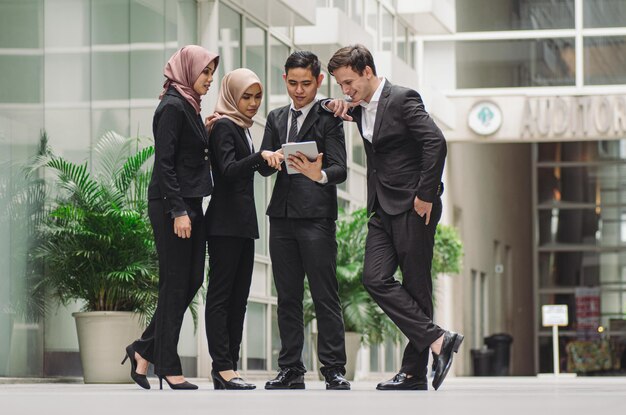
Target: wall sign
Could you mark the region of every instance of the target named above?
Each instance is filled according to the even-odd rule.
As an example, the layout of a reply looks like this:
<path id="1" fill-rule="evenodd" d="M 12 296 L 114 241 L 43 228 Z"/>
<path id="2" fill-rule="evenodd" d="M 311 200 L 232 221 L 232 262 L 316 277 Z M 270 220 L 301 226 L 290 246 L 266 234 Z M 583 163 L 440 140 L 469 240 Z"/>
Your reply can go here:
<path id="1" fill-rule="evenodd" d="M 494 103 L 490 101 L 482 101 L 475 104 L 470 111 L 468 115 L 468 125 L 472 131 L 473 131 L 477 134 L 485 136 L 494 134 L 500 127 L 502 123 L 502 113 L 499 107 Z"/>

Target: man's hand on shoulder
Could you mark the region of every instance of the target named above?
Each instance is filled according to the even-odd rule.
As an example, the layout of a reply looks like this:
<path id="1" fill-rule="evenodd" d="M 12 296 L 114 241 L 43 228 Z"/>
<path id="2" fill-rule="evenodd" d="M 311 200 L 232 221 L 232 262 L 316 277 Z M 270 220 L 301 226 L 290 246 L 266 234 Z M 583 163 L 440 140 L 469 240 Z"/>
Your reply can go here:
<path id="1" fill-rule="evenodd" d="M 350 110 L 360 104 L 361 101 L 353 102 L 349 102 L 342 99 L 331 99 L 323 102 L 323 107 L 329 111 L 334 113 L 334 117 L 339 117 L 347 121 L 353 121 L 353 117 L 348 114 Z"/>

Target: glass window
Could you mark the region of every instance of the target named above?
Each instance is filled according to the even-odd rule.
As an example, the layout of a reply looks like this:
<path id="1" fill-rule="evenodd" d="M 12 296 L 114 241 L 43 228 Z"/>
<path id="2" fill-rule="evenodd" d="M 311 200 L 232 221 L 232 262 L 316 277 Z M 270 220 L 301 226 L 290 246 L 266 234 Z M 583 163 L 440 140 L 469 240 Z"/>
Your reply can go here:
<path id="1" fill-rule="evenodd" d="M 456 23 L 458 32 L 517 30 L 548 29 L 559 29 L 574 28 L 574 0 L 465 0 L 456 2 Z"/>
<path id="2" fill-rule="evenodd" d="M 164 79 L 163 73 L 164 61 L 164 50 L 132 50 L 130 53 L 130 99 L 155 99 L 161 92 Z"/>
<path id="3" fill-rule="evenodd" d="M 592 85 L 619 84 L 626 84 L 626 36 L 616 36 L 614 37 L 588 37 L 584 39 L 584 66 L 585 84 Z"/>
<path id="4" fill-rule="evenodd" d="M 380 371 L 379 358 L 379 345 L 370 345 L 369 349 L 370 353 L 370 372 L 378 372 Z"/>
<path id="5" fill-rule="evenodd" d="M 114 44 L 128 44 L 130 37 L 130 5 L 129 0 L 109 0 L 107 1 L 96 1 L 92 2 L 92 12 L 91 16 L 92 36 L 91 40 L 93 45 Z"/>
<path id="6" fill-rule="evenodd" d="M 283 78 L 284 70 L 284 64 L 290 53 L 290 47 L 279 41 L 279 40 L 272 36 L 270 39 L 270 68 L 269 93 L 265 98 L 268 100 L 269 110 L 289 104 L 289 97 L 286 90 Z"/>
<path id="7" fill-rule="evenodd" d="M 387 51 L 392 51 L 393 47 L 394 20 L 394 16 L 389 13 L 385 7 L 381 7 L 382 13 L 382 50 Z"/>
<path id="8" fill-rule="evenodd" d="M 360 27 L 363 24 L 364 6 L 363 0 L 351 0 L 351 16 L 352 20 L 358 24 Z"/>
<path id="9" fill-rule="evenodd" d="M 405 25 L 398 21 L 396 28 L 396 53 L 399 58 L 406 62 L 407 62 L 407 47 L 408 43 L 407 40 L 408 30 Z"/>
<path id="10" fill-rule="evenodd" d="M 266 31 L 254 23 L 246 19 L 245 34 L 245 66 L 257 74 L 263 85 L 265 90 L 267 85 L 266 76 Z M 262 105 L 265 110 L 267 107 L 267 98 L 265 95 L 264 97 Z M 266 110 L 259 111 L 259 114 L 265 116 L 266 114 Z"/>
<path id="11" fill-rule="evenodd" d="M 162 0 L 131 0 L 130 5 L 130 30 L 131 42 L 141 43 L 146 42 L 156 42 L 161 43 L 165 41 L 165 37 L 164 14 L 165 16 L 164 3 Z"/>
<path id="12" fill-rule="evenodd" d="M 254 190 L 255 204 L 258 224 L 259 232 L 259 239 L 255 239 L 255 253 L 262 255 L 268 255 L 267 242 L 267 222 L 265 212 L 265 208 L 267 205 L 267 196 L 266 187 L 267 179 L 258 174 L 254 174 Z"/>
<path id="13" fill-rule="evenodd" d="M 347 0 L 333 0 L 333 5 L 334 7 L 339 9 L 346 13 L 348 12 L 347 5 Z"/>
<path id="14" fill-rule="evenodd" d="M 623 27 L 626 21 L 626 2 L 623 0 L 587 0 L 583 2 L 584 14 L 583 15 L 584 27 L 588 28 L 611 27 Z"/>
<path id="15" fill-rule="evenodd" d="M 364 167 L 366 166 L 366 156 L 363 142 L 360 134 L 356 125 L 351 125 L 351 132 L 352 154 L 352 161 L 357 164 Z"/>
<path id="16" fill-rule="evenodd" d="M 277 306 L 271 304 L 272 322 L 272 331 L 271 335 L 272 343 L 272 351 L 271 349 L 272 357 L 272 370 L 279 370 L 278 363 L 278 358 L 281 348 L 281 343 L 280 334 L 278 324 L 277 310 Z"/>
<path id="17" fill-rule="evenodd" d="M 220 59 L 220 63 L 218 69 L 220 80 L 228 72 L 237 68 L 241 67 L 241 15 L 237 13 L 230 8 L 224 5 L 220 1 L 219 10 L 219 32 L 218 43 Z"/>
<path id="18" fill-rule="evenodd" d="M 43 27 L 40 23 L 43 19 L 43 0 L 22 0 L 18 1 L 5 1 L 0 4 L 0 48 L 39 48 L 43 46 Z"/>
<path id="19" fill-rule="evenodd" d="M 2 75 L 0 78 L 0 102 L 5 103 L 43 103 L 43 66 L 44 60 L 42 55 L 0 55 L 0 72 Z"/>
<path id="20" fill-rule="evenodd" d="M 457 68 L 456 72 L 458 88 L 477 88 L 551 86 L 575 85 L 575 55 L 573 38 L 560 39 L 499 40 L 487 41 L 460 41 L 456 43 L 456 50 Z"/>
<path id="21" fill-rule="evenodd" d="M 377 0 L 366 0 L 366 28 L 376 33 L 378 30 L 378 4 Z"/>
<path id="22" fill-rule="evenodd" d="M 91 13 L 91 0 L 58 0 L 54 2 L 54 7 L 46 7 L 43 25 L 45 33 L 45 48 L 62 47 L 72 47 L 89 46 L 91 41 L 90 25 L 84 23 L 90 21 Z M 35 34 L 41 27 L 33 30 Z M 59 30 L 60 26 L 64 29 Z"/>
<path id="23" fill-rule="evenodd" d="M 247 370 L 266 370 L 266 318 L 266 304 L 251 302 L 248 305 L 248 310 L 246 314 L 246 321 L 247 346 L 246 350 Z"/>
<path id="24" fill-rule="evenodd" d="M 130 52 L 92 52 L 92 79 L 98 82 L 92 82 L 92 100 L 129 100 L 129 79 L 130 73 L 129 69 L 130 65 L 129 61 L 130 57 Z"/>

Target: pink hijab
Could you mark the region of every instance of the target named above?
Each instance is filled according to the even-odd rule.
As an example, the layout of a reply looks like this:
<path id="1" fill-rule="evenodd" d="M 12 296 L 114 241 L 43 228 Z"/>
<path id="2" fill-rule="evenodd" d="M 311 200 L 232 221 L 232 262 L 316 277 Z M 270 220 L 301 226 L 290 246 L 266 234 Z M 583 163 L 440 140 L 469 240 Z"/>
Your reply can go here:
<path id="1" fill-rule="evenodd" d="M 252 119 L 241 113 L 238 108 L 238 102 L 249 87 L 255 84 L 259 84 L 262 91 L 262 85 L 260 80 L 254 72 L 246 68 L 239 68 L 228 73 L 223 77 L 215 110 L 219 114 L 231 120 L 239 126 L 243 128 L 250 128 L 253 123 Z"/>
<path id="2" fill-rule="evenodd" d="M 175 52 L 165 65 L 164 72 L 165 77 L 167 78 L 163 86 L 164 90 L 160 94 L 159 98 L 161 100 L 171 85 L 192 105 L 199 115 L 201 109 L 200 105 L 201 97 L 193 88 L 195 82 L 202 72 L 210 62 L 215 61 L 216 69 L 219 62 L 219 56 L 197 45 L 187 45 Z"/>

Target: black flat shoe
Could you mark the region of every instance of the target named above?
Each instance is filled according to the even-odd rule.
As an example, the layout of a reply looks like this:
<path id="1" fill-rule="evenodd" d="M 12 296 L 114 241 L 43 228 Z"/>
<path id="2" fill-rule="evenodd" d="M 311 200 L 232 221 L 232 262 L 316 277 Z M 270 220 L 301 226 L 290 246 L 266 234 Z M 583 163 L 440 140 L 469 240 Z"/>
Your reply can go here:
<path id="1" fill-rule="evenodd" d="M 340 370 L 336 369 L 332 369 L 325 372 L 324 374 L 325 382 L 327 390 L 350 390 L 351 386 L 349 382 L 345 379 L 344 375 Z"/>
<path id="2" fill-rule="evenodd" d="M 177 390 L 197 390 L 198 386 L 187 381 L 185 381 L 181 383 L 174 384 L 169 381 L 165 376 L 159 376 L 159 382 L 161 391 L 163 388 L 163 380 L 165 380 L 168 385 L 169 385 L 170 389 Z"/>
<path id="3" fill-rule="evenodd" d="M 126 347 L 126 355 L 121 363 L 123 365 L 128 358 L 130 361 L 131 368 L 130 372 L 130 376 L 135 383 L 141 387 L 145 389 L 149 389 L 151 388 L 150 384 L 147 379 L 146 375 L 136 373 L 137 363 L 135 357 L 135 351 L 132 344 Z"/>
<path id="4" fill-rule="evenodd" d="M 439 388 L 447 375 L 452 363 L 454 353 L 458 352 L 462 342 L 463 342 L 464 336 L 460 334 L 447 331 L 444 334 L 443 342 L 440 353 L 436 357 L 436 368 L 432 384 L 435 390 Z"/>
<path id="5" fill-rule="evenodd" d="M 275 379 L 266 382 L 265 387 L 266 390 L 274 390 L 297 389 L 305 389 L 304 374 L 300 371 L 296 369 L 292 368 L 284 368 L 286 369 L 281 369 Z"/>
<path id="6" fill-rule="evenodd" d="M 399 372 L 390 380 L 379 383 L 375 389 L 380 390 L 428 390 L 428 380 L 424 377 L 422 378 L 414 376 L 409 378 L 404 372 Z"/>
<path id="7" fill-rule="evenodd" d="M 235 377 L 228 381 L 223 378 L 220 373 L 212 370 L 211 374 L 213 381 L 215 390 L 251 390 L 256 388 L 256 385 L 245 382 L 241 377 Z"/>

